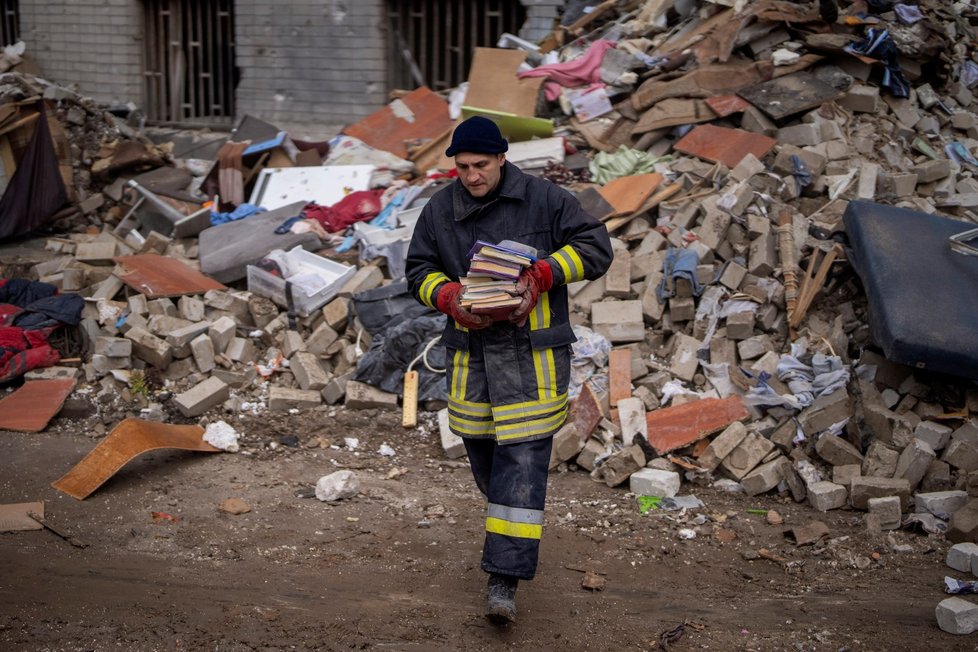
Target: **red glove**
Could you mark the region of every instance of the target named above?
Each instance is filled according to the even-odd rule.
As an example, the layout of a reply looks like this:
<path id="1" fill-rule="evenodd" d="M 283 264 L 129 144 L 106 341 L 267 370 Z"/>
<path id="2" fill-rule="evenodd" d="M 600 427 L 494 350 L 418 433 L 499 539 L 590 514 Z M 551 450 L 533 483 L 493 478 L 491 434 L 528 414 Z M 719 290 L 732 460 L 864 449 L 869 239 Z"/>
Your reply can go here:
<path id="1" fill-rule="evenodd" d="M 438 289 L 436 301 L 437 309 L 441 312 L 453 318 L 456 322 L 469 329 L 478 330 L 488 327 L 493 322 L 489 316 L 476 315 L 460 306 L 459 298 L 464 288 L 459 282 L 447 282 Z"/>
<path id="2" fill-rule="evenodd" d="M 529 314 L 537 304 L 541 292 L 549 291 L 553 285 L 553 276 L 551 266 L 544 260 L 538 260 L 529 267 L 522 271 L 517 282 L 516 290 L 518 295 L 522 295 L 522 302 L 510 315 L 509 320 L 520 327 L 524 325 Z"/>

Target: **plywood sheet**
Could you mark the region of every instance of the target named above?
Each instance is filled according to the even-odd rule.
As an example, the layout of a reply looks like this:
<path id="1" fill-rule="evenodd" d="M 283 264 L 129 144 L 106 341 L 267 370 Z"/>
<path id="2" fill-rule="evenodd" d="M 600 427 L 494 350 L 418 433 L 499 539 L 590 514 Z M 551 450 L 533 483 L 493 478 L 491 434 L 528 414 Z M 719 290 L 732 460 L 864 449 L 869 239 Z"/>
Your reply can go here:
<path id="1" fill-rule="evenodd" d="M 406 141 L 437 138 L 454 123 L 449 115 L 447 102 L 428 88 L 421 87 L 398 99 L 364 119 L 345 128 L 343 133 L 361 140 L 371 146 L 394 154 L 402 158 L 408 158 L 408 151 Z"/>
<path id="2" fill-rule="evenodd" d="M 38 521 L 30 517 L 28 513 L 33 513 L 42 518 L 44 517 L 44 502 L 29 502 L 28 503 L 6 504 L 0 506 L 0 532 L 7 532 L 37 530 L 44 528 Z"/>
<path id="3" fill-rule="evenodd" d="M 649 174 L 633 175 L 616 178 L 599 188 L 599 192 L 606 201 L 613 206 L 614 210 L 613 216 L 633 213 L 639 210 L 660 185 L 663 179 L 662 175 L 657 173 L 647 173 Z"/>
<path id="4" fill-rule="evenodd" d="M 649 442 L 660 455 L 684 447 L 723 429 L 730 424 L 748 418 L 748 413 L 739 396 L 731 396 L 724 399 L 703 399 L 680 405 L 656 410 L 648 413 L 646 417 Z"/>
<path id="5" fill-rule="evenodd" d="M 56 379 L 27 381 L 22 387 L 0 401 L 0 429 L 24 432 L 38 432 L 44 429 L 52 418 L 60 411 L 66 399 L 72 392 L 76 383 L 75 379 Z"/>
<path id="6" fill-rule="evenodd" d="M 224 285 L 200 273 L 178 260 L 164 256 L 149 254 L 113 257 L 113 260 L 121 266 L 122 270 L 115 273 L 125 284 L 150 299 L 185 295 L 202 294 L 210 290 L 226 290 Z"/>
<path id="7" fill-rule="evenodd" d="M 775 120 L 782 120 L 791 116 L 817 107 L 826 102 L 838 99 L 843 92 L 818 79 L 808 72 L 797 72 L 754 85 L 738 91 L 738 95 L 745 99 Z"/>
<path id="8" fill-rule="evenodd" d="M 534 116 L 541 87 L 544 81 L 544 77 L 519 79 L 516 75 L 518 68 L 526 59 L 526 51 L 511 49 L 482 48 L 476 47 L 468 78 L 469 87 L 466 96 L 466 104 L 477 107 L 523 116 Z"/>
<path id="9" fill-rule="evenodd" d="M 730 168 L 734 167 L 749 153 L 754 154 L 759 159 L 763 159 L 777 143 L 775 139 L 759 134 L 738 129 L 725 128 L 714 125 L 699 125 L 673 145 L 675 150 L 712 162 L 722 163 Z"/>
<path id="10" fill-rule="evenodd" d="M 145 453 L 160 449 L 175 449 L 202 452 L 221 452 L 203 440 L 204 429 L 197 425 L 174 425 L 129 418 L 119 423 L 104 439 L 64 476 L 52 483 L 53 487 L 79 500 L 83 500 L 110 478 L 129 461 Z"/>

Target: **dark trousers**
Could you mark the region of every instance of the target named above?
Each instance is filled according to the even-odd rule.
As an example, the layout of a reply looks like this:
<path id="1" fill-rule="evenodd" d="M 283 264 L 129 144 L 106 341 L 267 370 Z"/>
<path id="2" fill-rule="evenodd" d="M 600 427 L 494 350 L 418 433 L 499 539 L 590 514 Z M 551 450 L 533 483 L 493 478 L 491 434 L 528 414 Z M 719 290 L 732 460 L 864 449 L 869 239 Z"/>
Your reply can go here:
<path id="1" fill-rule="evenodd" d="M 543 521 L 552 437 L 513 444 L 500 445 L 490 439 L 463 438 L 476 484 L 487 499 L 486 534 L 481 567 L 484 571 L 532 580 L 536 571 Z"/>

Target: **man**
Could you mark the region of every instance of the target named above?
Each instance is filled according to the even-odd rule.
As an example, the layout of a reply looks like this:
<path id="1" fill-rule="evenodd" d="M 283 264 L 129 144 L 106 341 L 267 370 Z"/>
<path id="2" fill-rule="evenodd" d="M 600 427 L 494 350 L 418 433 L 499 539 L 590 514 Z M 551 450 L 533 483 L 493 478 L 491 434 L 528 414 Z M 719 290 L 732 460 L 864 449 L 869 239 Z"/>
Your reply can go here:
<path id="1" fill-rule="evenodd" d="M 509 145 L 491 119 L 473 116 L 456 127 L 446 155 L 454 158 L 459 179 L 435 194 L 420 214 L 408 252 L 406 274 L 412 293 L 423 303 L 449 316 L 442 338 L 448 352 L 449 427 L 463 438 L 475 481 L 488 501 L 482 569 L 489 573 L 487 617 L 500 625 L 514 621 L 516 613 L 515 592 L 519 579 L 533 579 L 537 566 L 552 437 L 566 419 L 571 343 L 576 339 L 569 323 L 566 284 L 599 277 L 606 271 L 613 255 L 606 227 L 587 213 L 568 192 L 549 182 L 526 175 L 504 158 Z M 469 269 L 468 251 L 477 240 L 495 243 L 508 239 L 536 248 L 540 258 L 522 272 L 516 285 L 522 300 L 507 319 L 496 321 L 460 307 L 461 285 L 458 281 Z"/>

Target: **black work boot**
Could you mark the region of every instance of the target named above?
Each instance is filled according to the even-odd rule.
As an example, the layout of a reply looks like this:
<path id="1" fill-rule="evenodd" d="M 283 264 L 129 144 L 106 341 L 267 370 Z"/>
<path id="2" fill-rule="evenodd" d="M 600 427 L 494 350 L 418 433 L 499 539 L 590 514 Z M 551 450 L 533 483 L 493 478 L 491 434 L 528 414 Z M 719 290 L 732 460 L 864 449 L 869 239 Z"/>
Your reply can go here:
<path id="1" fill-rule="evenodd" d="M 516 615 L 515 594 L 518 583 L 518 578 L 494 573 L 489 575 L 488 584 L 486 617 L 495 624 L 504 625 L 515 621 Z"/>

